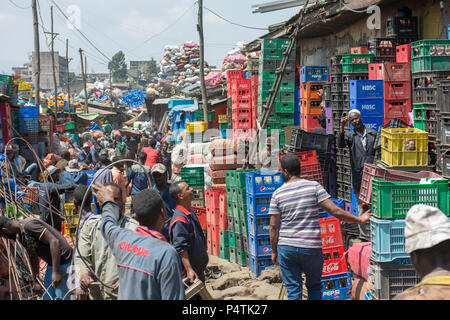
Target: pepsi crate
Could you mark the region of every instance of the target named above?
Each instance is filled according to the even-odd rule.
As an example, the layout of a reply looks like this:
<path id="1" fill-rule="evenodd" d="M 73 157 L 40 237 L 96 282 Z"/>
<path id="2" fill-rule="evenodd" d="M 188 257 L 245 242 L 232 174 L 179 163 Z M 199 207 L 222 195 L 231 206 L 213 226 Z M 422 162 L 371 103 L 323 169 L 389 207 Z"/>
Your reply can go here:
<path id="1" fill-rule="evenodd" d="M 332 215 L 321 208 L 319 206 L 319 211 L 318 216 L 319 214 L 319 220 L 320 218 L 333 217 Z M 344 207 L 345 203 L 343 199 L 331 199 L 334 203 L 335 205 L 344 210 Z"/>
<path id="2" fill-rule="evenodd" d="M 248 233 L 254 236 L 267 235 L 269 235 L 270 220 L 270 216 L 269 214 L 263 215 L 254 215 L 250 213 L 248 213 L 247 217 L 247 221 Z"/>
<path id="3" fill-rule="evenodd" d="M 383 94 L 384 87 L 383 86 L 383 80 L 350 80 L 350 99 L 383 99 L 384 95 Z"/>
<path id="4" fill-rule="evenodd" d="M 267 269 L 272 268 L 274 267 L 272 261 L 271 256 L 265 257 L 257 257 L 253 255 L 249 254 L 249 265 L 250 269 L 255 276 L 259 276 L 263 270 Z"/>
<path id="5" fill-rule="evenodd" d="M 256 216 L 261 215 L 265 215 L 269 213 L 270 202 L 271 200 L 272 194 L 260 195 L 255 196 L 249 194 L 247 197 L 247 207 L 248 213 L 249 213 Z"/>
<path id="6" fill-rule="evenodd" d="M 405 219 L 391 220 L 378 219 L 374 217 L 371 217 L 370 222 L 371 248 L 371 258 L 377 262 L 391 262 L 397 259 L 409 259 L 410 255 L 405 252 L 405 238 L 404 233 Z"/>
<path id="7" fill-rule="evenodd" d="M 304 83 L 305 82 L 329 82 L 329 68 L 326 66 L 305 66 L 301 68 L 300 75 L 300 82 Z"/>
<path id="8" fill-rule="evenodd" d="M 384 100 L 382 99 L 351 99 L 350 102 L 350 110 L 355 109 L 359 110 L 363 119 L 366 117 L 384 117 Z"/>
<path id="9" fill-rule="evenodd" d="M 322 300 L 351 300 L 351 295 L 346 295 L 350 290 L 352 281 L 351 280 L 351 276 L 349 272 L 344 273 L 327 276 L 323 276 L 321 280 L 322 284 Z"/>
<path id="10" fill-rule="evenodd" d="M 369 284 L 374 295 L 379 300 L 392 300 L 397 295 L 403 292 L 407 289 L 419 283 L 420 279 L 413 265 L 409 264 L 399 264 L 374 262 L 374 260 L 370 259 L 369 274 Z"/>
<path id="11" fill-rule="evenodd" d="M 272 253 L 272 250 L 270 242 L 270 236 L 268 235 L 260 235 L 256 236 L 251 234 L 248 235 L 249 249 L 250 255 L 256 256 L 257 257 L 268 256 L 270 257 Z"/>
<path id="12" fill-rule="evenodd" d="M 247 194 L 255 196 L 260 195 L 266 195 L 271 194 L 283 184 L 283 179 L 281 173 L 277 171 L 261 170 L 262 171 L 248 172 L 246 174 L 246 186 Z"/>

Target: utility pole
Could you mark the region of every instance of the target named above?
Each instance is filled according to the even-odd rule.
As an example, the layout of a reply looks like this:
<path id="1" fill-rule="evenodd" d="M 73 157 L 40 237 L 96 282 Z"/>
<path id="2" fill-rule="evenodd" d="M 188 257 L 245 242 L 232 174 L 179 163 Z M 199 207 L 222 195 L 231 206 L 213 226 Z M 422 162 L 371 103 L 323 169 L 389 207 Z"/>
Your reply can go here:
<path id="1" fill-rule="evenodd" d="M 203 103 L 202 104 L 203 111 L 204 117 L 204 121 L 209 123 L 208 112 L 208 105 L 206 88 L 204 80 L 204 47 L 203 24 L 203 0 L 198 0 L 198 20 L 197 29 L 199 33 L 200 43 L 200 79 L 202 98 Z"/>
<path id="2" fill-rule="evenodd" d="M 70 91 L 70 82 L 69 65 L 69 58 L 68 54 L 69 46 L 69 41 L 70 40 L 66 39 L 66 54 L 67 72 L 67 89 L 68 99 L 69 117 L 71 114 L 71 108 Z"/>
<path id="3" fill-rule="evenodd" d="M 34 88 L 35 102 L 36 106 L 40 107 L 40 54 L 39 33 L 39 29 L 37 9 L 37 4 L 36 0 L 32 0 L 33 21 L 34 29 L 34 49 L 36 56 L 36 62 L 34 76 Z"/>
<path id="4" fill-rule="evenodd" d="M 88 102 L 87 104 L 88 98 L 87 93 L 86 80 L 86 76 L 84 68 L 83 57 L 83 53 L 82 55 L 83 50 L 81 48 L 79 49 L 81 64 L 81 69 L 83 81 L 85 99 L 85 109 L 86 113 L 89 113 L 88 108 Z"/>
<path id="5" fill-rule="evenodd" d="M 110 90 L 110 103 L 113 107 L 114 106 L 112 96 L 112 90 L 113 92 L 112 83 L 112 72 L 110 68 L 109 70 L 109 74 Z"/>
<path id="6" fill-rule="evenodd" d="M 51 47 L 52 65 L 53 79 L 54 83 L 55 97 L 55 106 L 56 120 L 58 117 L 58 113 L 59 109 L 58 102 L 57 81 L 56 76 L 55 62 L 54 51 L 54 40 L 58 33 L 54 33 L 53 11 L 53 6 L 51 6 L 51 32 L 50 32 L 52 40 L 51 41 Z"/>

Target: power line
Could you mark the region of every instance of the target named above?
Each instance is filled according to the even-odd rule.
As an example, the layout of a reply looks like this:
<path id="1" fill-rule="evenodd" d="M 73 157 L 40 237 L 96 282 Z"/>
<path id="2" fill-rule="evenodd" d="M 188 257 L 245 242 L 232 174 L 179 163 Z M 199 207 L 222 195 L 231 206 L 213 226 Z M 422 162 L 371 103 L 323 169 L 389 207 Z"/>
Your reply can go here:
<path id="1" fill-rule="evenodd" d="M 54 0 L 51 0 L 51 1 L 56 7 L 61 14 L 65 17 L 67 21 L 69 21 L 72 25 L 83 37 L 85 39 L 103 56 L 109 61 L 111 61 L 111 59 L 99 49 L 79 30 L 70 20 L 65 14 L 62 10 Z"/>
<path id="2" fill-rule="evenodd" d="M 18 5 L 14 2 L 11 0 L 8 1 L 16 7 L 20 9 L 25 9 L 23 10 L 31 8 L 31 5 L 27 7 L 23 7 Z"/>
<path id="3" fill-rule="evenodd" d="M 216 13 L 210 9 L 204 6 L 202 7 L 207 10 L 219 18 L 231 24 L 245 28 L 257 30 L 262 30 L 267 31 L 267 28 L 263 28 L 247 26 L 233 22 L 227 19 Z"/>

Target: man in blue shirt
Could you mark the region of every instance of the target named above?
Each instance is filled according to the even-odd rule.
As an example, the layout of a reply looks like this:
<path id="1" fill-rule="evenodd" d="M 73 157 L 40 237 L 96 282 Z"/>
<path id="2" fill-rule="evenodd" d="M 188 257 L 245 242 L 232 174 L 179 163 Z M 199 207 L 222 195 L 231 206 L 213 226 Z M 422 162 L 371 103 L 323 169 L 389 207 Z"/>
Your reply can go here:
<path id="1" fill-rule="evenodd" d="M 168 179 L 166 167 L 161 163 L 157 163 L 152 167 L 151 172 L 153 178 L 155 182 L 153 189 L 157 191 L 162 198 L 165 204 L 166 210 L 166 222 L 163 228 L 162 233 L 168 240 L 169 238 L 169 230 L 170 222 L 172 218 L 176 205 L 176 201 L 172 197 L 169 191 L 171 184 L 167 182 Z"/>
<path id="2" fill-rule="evenodd" d="M 195 213 L 191 208 L 193 196 L 193 189 L 185 182 L 177 182 L 172 184 L 169 190 L 170 194 L 176 201 L 177 205 L 172 218 L 169 230 L 170 240 L 180 256 L 183 265 L 187 276 L 193 283 L 197 278 L 204 282 L 205 278 L 204 272 L 208 263 L 209 259 L 206 249 L 206 240 L 199 221 Z"/>
<path id="3" fill-rule="evenodd" d="M 146 160 L 148 155 L 144 152 L 140 152 L 138 156 L 141 165 L 136 164 L 132 165 L 128 173 L 127 178 L 128 180 L 127 185 L 127 189 L 131 182 L 132 183 L 131 194 L 132 196 L 137 194 L 143 190 L 148 188 L 149 184 L 148 179 L 150 178 L 151 185 L 153 185 L 152 176 L 150 172 L 151 168 L 145 165 Z"/>
<path id="4" fill-rule="evenodd" d="M 93 163 L 92 159 L 92 155 L 90 153 L 90 146 L 88 142 L 85 142 L 83 145 L 83 149 L 79 152 L 78 157 L 78 161 L 80 162 L 84 162 L 88 165 Z"/>
<path id="5" fill-rule="evenodd" d="M 102 211 L 102 221 L 100 229 L 104 237 L 115 256 L 119 275 L 119 283 L 118 300 L 186 300 L 182 277 L 181 264 L 176 250 L 167 242 L 160 232 L 165 220 L 164 202 L 154 189 L 146 189 L 135 196 L 132 201 L 133 217 L 139 222 L 139 226 L 133 231 L 118 227 L 120 212 L 119 206 L 113 201 L 113 193 L 102 185 L 93 184 L 94 194 L 101 205 Z"/>
<path id="6" fill-rule="evenodd" d="M 77 160 L 74 159 L 69 161 L 67 168 L 66 167 L 64 171 L 62 171 L 60 176 L 62 185 L 63 184 L 68 184 L 87 185 L 88 177 L 87 175 L 82 169 L 79 165 Z"/>

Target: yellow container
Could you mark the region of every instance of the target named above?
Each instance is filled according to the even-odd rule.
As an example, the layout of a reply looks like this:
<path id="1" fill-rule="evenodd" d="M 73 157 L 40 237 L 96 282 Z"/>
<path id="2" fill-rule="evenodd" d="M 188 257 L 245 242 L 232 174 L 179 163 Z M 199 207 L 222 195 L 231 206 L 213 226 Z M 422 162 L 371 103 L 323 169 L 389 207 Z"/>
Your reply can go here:
<path id="1" fill-rule="evenodd" d="M 75 205 L 72 203 L 66 203 L 68 204 L 64 204 L 64 208 L 66 219 L 66 223 L 78 225 L 79 217 L 78 213 L 74 212 L 75 210 Z"/>
<path id="2" fill-rule="evenodd" d="M 204 131 L 208 130 L 208 124 L 207 122 L 199 121 L 194 121 L 196 122 L 191 122 L 186 124 L 186 129 L 188 133 L 204 132 Z"/>
<path id="3" fill-rule="evenodd" d="M 75 237 L 76 230 L 77 226 L 77 224 L 72 224 L 64 223 L 64 234 L 73 237 Z"/>
<path id="4" fill-rule="evenodd" d="M 422 130 L 415 128 L 383 128 L 381 132 L 381 145 L 382 149 L 381 154 L 381 160 L 389 166 L 394 167 L 402 166 L 406 167 L 415 166 L 428 166 L 428 133 Z"/>
<path id="5" fill-rule="evenodd" d="M 222 115 L 218 115 L 218 123 L 226 123 L 228 122 L 228 118 L 226 114 Z"/>

